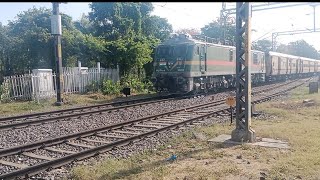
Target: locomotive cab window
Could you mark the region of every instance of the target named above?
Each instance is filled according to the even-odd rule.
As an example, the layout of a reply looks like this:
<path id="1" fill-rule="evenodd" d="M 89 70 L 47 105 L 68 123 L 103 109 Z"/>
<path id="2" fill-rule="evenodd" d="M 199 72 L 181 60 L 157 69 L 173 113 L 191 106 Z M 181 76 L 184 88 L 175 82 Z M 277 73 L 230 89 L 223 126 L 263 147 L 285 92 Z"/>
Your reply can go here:
<path id="1" fill-rule="evenodd" d="M 259 63 L 258 60 L 258 56 L 255 52 L 253 55 L 253 64 L 258 64 Z"/>
<path id="2" fill-rule="evenodd" d="M 232 62 L 233 60 L 233 50 L 230 50 L 229 53 L 229 61 Z"/>

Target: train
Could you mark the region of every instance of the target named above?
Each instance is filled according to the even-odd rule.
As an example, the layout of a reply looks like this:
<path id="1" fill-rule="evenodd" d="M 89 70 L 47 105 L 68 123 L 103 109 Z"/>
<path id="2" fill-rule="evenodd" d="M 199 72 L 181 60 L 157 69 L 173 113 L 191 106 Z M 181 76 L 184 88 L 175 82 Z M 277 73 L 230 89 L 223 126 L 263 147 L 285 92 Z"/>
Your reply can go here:
<path id="1" fill-rule="evenodd" d="M 211 38 L 200 36 L 192 36 L 188 34 L 175 34 L 155 48 L 155 54 L 153 63 L 154 71 L 153 69 L 152 81 L 157 91 L 160 92 L 165 91 L 173 93 L 193 93 L 215 91 L 224 88 L 236 87 L 236 48 L 232 46 L 221 45 L 209 40 Z M 276 81 L 305 77 L 309 77 L 319 73 L 320 69 L 320 62 L 319 60 L 285 54 L 271 51 L 265 52 L 255 50 L 251 50 L 251 78 L 252 84 L 258 84 L 263 82 Z"/>

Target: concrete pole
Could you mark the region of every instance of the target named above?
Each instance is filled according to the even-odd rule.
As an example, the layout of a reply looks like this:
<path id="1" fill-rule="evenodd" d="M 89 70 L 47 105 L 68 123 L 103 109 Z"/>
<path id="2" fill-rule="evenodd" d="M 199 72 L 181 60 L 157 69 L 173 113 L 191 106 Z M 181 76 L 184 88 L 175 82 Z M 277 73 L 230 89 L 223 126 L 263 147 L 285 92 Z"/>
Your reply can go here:
<path id="1" fill-rule="evenodd" d="M 82 90 L 81 83 L 82 78 L 81 77 L 81 61 L 78 61 L 78 71 L 79 77 L 78 75 L 79 79 L 79 92 L 83 91 Z"/>
<path id="2" fill-rule="evenodd" d="M 315 12 L 316 6 L 315 5 L 313 6 L 314 12 L 314 32 L 316 32 L 316 25 L 315 16 Z"/>
<path id="3" fill-rule="evenodd" d="M 101 71 L 100 62 L 97 62 L 97 66 L 98 74 L 97 73 L 98 79 L 98 91 L 100 87 L 101 77 L 101 73 L 100 75 Z"/>
<path id="4" fill-rule="evenodd" d="M 81 61 L 78 61 L 78 71 L 80 75 L 81 73 Z"/>
<path id="5" fill-rule="evenodd" d="M 99 75 L 100 73 L 100 62 L 97 62 L 97 67 Z"/>
<path id="6" fill-rule="evenodd" d="M 51 4 L 53 5 L 53 7 L 51 21 L 51 34 L 53 35 L 54 39 L 54 52 L 55 56 L 56 72 L 56 78 L 57 100 L 55 104 L 60 107 L 63 103 L 62 98 L 63 88 L 62 90 L 63 84 L 62 86 L 63 81 L 62 68 L 62 61 L 61 42 L 61 37 L 62 33 L 61 24 L 61 17 L 59 14 L 59 3 L 55 2 Z"/>

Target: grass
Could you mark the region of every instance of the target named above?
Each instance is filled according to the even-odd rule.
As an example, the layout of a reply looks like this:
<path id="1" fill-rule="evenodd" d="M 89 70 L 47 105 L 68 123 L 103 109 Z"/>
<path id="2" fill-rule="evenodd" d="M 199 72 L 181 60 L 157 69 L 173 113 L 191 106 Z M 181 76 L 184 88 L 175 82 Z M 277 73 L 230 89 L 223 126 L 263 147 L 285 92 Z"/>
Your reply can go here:
<path id="1" fill-rule="evenodd" d="M 253 146 L 246 144 L 226 148 L 216 144 L 210 144 L 205 140 L 201 140 L 197 139 L 193 136 L 193 132 L 201 133 L 208 138 L 212 138 L 221 134 L 230 134 L 235 126 L 229 126 L 229 122 L 224 124 L 217 124 L 205 127 L 201 127 L 184 133 L 178 137 L 174 138 L 167 144 L 160 147 L 156 151 L 152 150 L 146 150 L 127 159 L 108 159 L 93 166 L 79 166 L 74 168 L 71 173 L 73 179 L 97 180 L 108 179 L 176 179 L 258 179 L 263 175 L 267 179 L 317 179 L 320 175 L 320 135 L 319 131 L 320 127 L 320 94 L 314 94 L 309 95 L 306 87 L 302 87 L 293 91 L 289 100 L 268 102 L 261 104 L 255 108 L 259 111 L 263 111 L 271 116 L 257 120 L 253 119 L 252 126 L 255 131 L 257 136 L 261 137 L 276 138 L 288 141 L 291 149 L 287 150 Z M 305 99 L 311 99 L 316 102 L 314 106 L 307 107 L 301 102 Z M 165 161 L 173 154 L 177 154 L 177 161 L 173 162 Z"/>
<path id="2" fill-rule="evenodd" d="M 63 96 L 64 102 L 63 106 L 55 106 L 56 99 L 54 98 L 44 100 L 40 100 L 39 102 L 35 101 L 15 102 L 4 103 L 0 103 L 0 115 L 5 116 L 23 114 L 55 110 L 69 108 L 76 106 L 81 106 L 97 104 L 111 102 L 115 100 L 122 100 L 140 98 L 143 96 L 154 96 L 156 93 L 146 94 L 135 94 L 131 96 L 127 97 L 111 95 L 103 95 L 100 93 L 89 93 L 87 94 L 69 94 Z"/>

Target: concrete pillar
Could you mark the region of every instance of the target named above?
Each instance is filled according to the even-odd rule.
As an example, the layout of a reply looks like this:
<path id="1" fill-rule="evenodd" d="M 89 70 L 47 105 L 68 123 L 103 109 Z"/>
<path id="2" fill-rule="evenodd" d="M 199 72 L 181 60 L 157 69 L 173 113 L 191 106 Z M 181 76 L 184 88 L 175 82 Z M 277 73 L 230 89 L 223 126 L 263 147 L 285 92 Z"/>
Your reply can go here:
<path id="1" fill-rule="evenodd" d="M 78 69 L 79 77 L 78 75 L 79 79 L 78 77 L 79 86 L 78 84 L 79 88 L 79 92 L 82 92 L 81 81 L 82 81 L 81 76 L 81 61 L 78 61 Z"/>
<path id="2" fill-rule="evenodd" d="M 97 62 L 97 65 L 98 73 L 100 73 L 100 62 Z"/>

